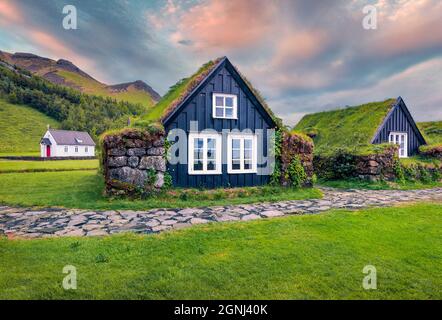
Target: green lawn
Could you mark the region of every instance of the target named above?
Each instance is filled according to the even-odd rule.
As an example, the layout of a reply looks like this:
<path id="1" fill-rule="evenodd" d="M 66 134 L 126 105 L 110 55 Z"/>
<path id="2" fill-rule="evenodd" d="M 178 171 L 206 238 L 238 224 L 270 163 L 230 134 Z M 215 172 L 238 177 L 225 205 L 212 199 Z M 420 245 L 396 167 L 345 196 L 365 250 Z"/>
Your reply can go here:
<path id="1" fill-rule="evenodd" d="M 55 120 L 32 108 L 27 106 L 10 104 L 5 100 L 0 97 L 0 130 L 1 134 L 0 145 L 0 155 L 7 155 L 16 154 L 27 155 L 31 153 L 38 156 L 40 148 L 39 143 L 46 130 L 48 123 L 51 127 L 55 128 L 59 127 L 59 123 Z"/>
<path id="2" fill-rule="evenodd" d="M 219 205 L 252 203 L 268 201 L 294 200 L 312 198 L 320 198 L 323 194 L 316 188 L 295 189 L 278 187 L 244 188 L 237 190 L 232 198 L 229 189 L 210 191 L 176 189 L 144 200 L 116 199 L 110 200 L 103 196 L 104 183 L 102 176 L 95 171 L 65 171 L 61 172 L 6 173 L 0 174 L 0 203 L 11 205 L 28 206 L 58 206 L 72 208 L 101 209 L 136 209 L 141 210 L 151 208 L 161 208 L 170 207 L 174 208 Z"/>
<path id="3" fill-rule="evenodd" d="M 91 160 L 71 160 L 49 161 L 26 161 L 4 160 L 0 160 L 0 173 L 11 172 L 25 172 L 48 171 L 64 171 L 85 169 L 86 170 L 91 170 L 98 169 L 99 164 L 97 159 Z"/>
<path id="4" fill-rule="evenodd" d="M 155 235 L 138 236 L 130 235 L 84 238 L 53 238 L 33 240 L 0 240 L 0 299 L 442 299 L 442 275 L 441 271 L 442 251 L 442 204 L 419 204 L 406 207 L 382 208 L 357 211 L 333 211 L 315 215 L 296 216 L 249 222 L 211 224 Z M 62 290 L 63 268 L 66 264 L 77 267 L 77 290 Z M 363 290 L 363 267 L 371 264 L 377 268 L 377 290 Z"/>
<path id="5" fill-rule="evenodd" d="M 381 190 L 390 190 L 388 189 L 402 190 L 425 189 L 438 187 L 442 187 L 442 182 L 431 182 L 425 183 L 417 181 L 416 182 L 408 181 L 401 183 L 389 182 L 383 181 L 375 182 L 365 181 L 358 179 L 349 179 L 345 180 L 322 180 L 317 183 L 322 186 L 343 189 L 358 189 Z"/>

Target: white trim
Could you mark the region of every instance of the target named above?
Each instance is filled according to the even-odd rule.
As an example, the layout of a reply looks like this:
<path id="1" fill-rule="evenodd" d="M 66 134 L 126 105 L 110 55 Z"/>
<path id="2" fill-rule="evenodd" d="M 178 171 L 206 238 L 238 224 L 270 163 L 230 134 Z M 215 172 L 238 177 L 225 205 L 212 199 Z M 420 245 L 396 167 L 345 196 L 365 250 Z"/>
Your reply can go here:
<path id="1" fill-rule="evenodd" d="M 213 118 L 226 119 L 237 119 L 237 105 L 238 99 L 237 95 L 231 94 L 217 93 L 213 93 L 212 100 L 212 116 Z M 233 99 L 232 112 L 232 116 L 227 118 L 226 113 L 226 108 L 229 108 L 225 106 L 225 98 L 231 98 Z M 216 107 L 217 109 L 216 102 L 216 98 L 219 97 L 223 98 L 223 106 L 221 107 L 223 110 L 223 116 L 216 116 Z M 220 106 L 217 107 L 220 108 Z"/>
<path id="2" fill-rule="evenodd" d="M 397 132 L 393 131 L 389 133 L 389 137 L 388 139 L 389 143 L 392 143 L 400 145 L 399 146 L 398 154 L 399 158 L 407 158 L 408 156 L 408 134 L 405 132 Z M 401 140 L 402 138 L 404 141 L 404 148 L 401 148 L 400 144 Z"/>
<path id="3" fill-rule="evenodd" d="M 215 133 L 189 133 L 188 144 L 188 175 L 205 175 L 222 174 L 222 135 Z M 203 170 L 194 170 L 194 139 L 197 138 L 203 139 L 203 157 L 202 162 L 203 166 Z M 207 156 L 207 139 L 214 139 L 216 144 L 216 148 L 215 159 L 216 170 L 207 170 L 208 161 Z"/>
<path id="4" fill-rule="evenodd" d="M 256 173 L 257 173 L 257 135 L 253 134 L 241 133 L 230 133 L 227 137 L 227 150 L 228 148 L 227 157 L 227 164 L 228 174 Z M 232 158 L 232 139 L 240 139 L 240 169 L 233 169 L 232 166 L 233 159 Z M 251 169 L 244 169 L 245 160 L 244 157 L 244 140 L 252 138 L 252 164 Z"/>

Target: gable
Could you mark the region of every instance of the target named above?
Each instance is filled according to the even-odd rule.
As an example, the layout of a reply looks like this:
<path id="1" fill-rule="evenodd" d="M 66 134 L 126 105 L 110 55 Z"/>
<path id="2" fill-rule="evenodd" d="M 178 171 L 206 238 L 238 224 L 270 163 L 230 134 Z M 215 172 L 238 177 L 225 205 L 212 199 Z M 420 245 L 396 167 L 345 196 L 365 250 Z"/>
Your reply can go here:
<path id="1" fill-rule="evenodd" d="M 148 112 L 141 120 L 154 121 L 160 121 L 166 126 L 170 123 L 177 113 L 181 112 L 185 106 L 197 96 L 213 78 L 220 74 L 221 69 L 227 70 L 230 76 L 236 81 L 237 85 L 241 87 L 242 91 L 247 94 L 248 99 L 253 102 L 258 109 L 261 115 L 270 126 L 274 127 L 280 124 L 280 120 L 275 116 L 259 93 L 244 76 L 242 76 L 230 62 L 226 56 L 209 62 L 204 65 L 194 74 L 191 77 L 180 80 L 177 84 L 170 88 L 169 92 L 151 109 Z"/>
<path id="2" fill-rule="evenodd" d="M 178 114 L 184 110 L 190 103 L 196 103 L 195 100 L 198 96 L 202 94 L 209 98 L 204 102 L 204 106 L 198 104 L 197 107 L 211 109 L 213 94 L 216 93 L 233 94 L 238 96 L 238 119 L 246 117 L 245 113 L 249 112 L 252 109 L 256 109 L 262 119 L 266 122 L 269 127 L 275 127 L 276 125 L 272 118 L 272 117 L 262 105 L 258 99 L 230 62 L 226 58 L 217 67 L 213 69 L 207 77 L 194 89 L 192 93 L 187 96 L 163 121 L 164 125 L 166 126 L 176 118 Z M 210 110 L 204 110 L 204 112 L 208 114 Z M 232 121 L 229 118 L 227 121 Z M 252 127 L 257 127 L 256 124 Z M 197 110 L 202 112 L 203 110 Z"/>
<path id="3" fill-rule="evenodd" d="M 51 128 L 48 132 L 55 142 L 59 145 L 77 145 L 92 146 L 96 146 L 93 140 L 87 132 L 74 131 L 62 130 L 52 130 Z"/>
<path id="4" fill-rule="evenodd" d="M 388 114 L 385 118 L 381 125 L 380 125 L 372 139 L 371 143 L 380 143 L 387 142 L 388 140 L 389 133 L 393 131 L 398 132 L 407 132 L 410 146 L 410 150 L 415 151 L 420 145 L 427 144 L 422 134 L 416 124 L 413 118 L 406 105 L 400 96 L 396 101 L 394 107 Z"/>

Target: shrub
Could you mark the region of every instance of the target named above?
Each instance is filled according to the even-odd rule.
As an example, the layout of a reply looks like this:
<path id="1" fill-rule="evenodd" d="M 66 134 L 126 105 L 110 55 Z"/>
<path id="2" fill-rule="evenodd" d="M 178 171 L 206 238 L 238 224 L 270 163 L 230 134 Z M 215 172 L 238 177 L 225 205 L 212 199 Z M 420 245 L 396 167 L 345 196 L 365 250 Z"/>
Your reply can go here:
<path id="1" fill-rule="evenodd" d="M 292 186 L 297 188 L 303 186 L 306 181 L 307 177 L 303 166 L 299 158 L 299 156 L 295 156 L 292 160 L 290 164 L 286 173 L 286 180 L 290 181 L 290 183 Z"/>

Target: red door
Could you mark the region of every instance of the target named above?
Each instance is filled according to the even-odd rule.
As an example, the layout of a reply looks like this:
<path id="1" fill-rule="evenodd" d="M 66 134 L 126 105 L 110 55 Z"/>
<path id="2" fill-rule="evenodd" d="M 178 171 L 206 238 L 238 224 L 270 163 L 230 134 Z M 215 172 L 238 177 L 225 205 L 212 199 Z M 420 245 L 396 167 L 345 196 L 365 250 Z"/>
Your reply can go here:
<path id="1" fill-rule="evenodd" d="M 46 156 L 49 157 L 51 156 L 51 149 L 49 145 L 47 145 L 46 148 Z"/>

